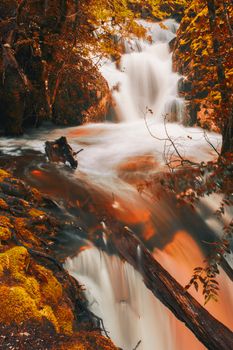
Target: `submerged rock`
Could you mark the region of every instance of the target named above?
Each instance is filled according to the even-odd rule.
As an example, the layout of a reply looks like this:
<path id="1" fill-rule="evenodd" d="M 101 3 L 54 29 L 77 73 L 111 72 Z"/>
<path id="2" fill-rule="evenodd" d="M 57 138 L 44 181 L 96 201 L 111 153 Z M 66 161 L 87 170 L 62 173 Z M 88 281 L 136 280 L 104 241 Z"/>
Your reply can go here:
<path id="1" fill-rule="evenodd" d="M 54 141 L 46 141 L 45 144 L 45 152 L 47 157 L 50 162 L 62 162 L 65 164 L 67 161 L 73 169 L 76 169 L 78 165 L 78 161 L 76 160 L 76 156 L 82 149 L 77 152 L 74 152 L 71 147 L 68 143 L 66 137 L 62 136 Z"/>

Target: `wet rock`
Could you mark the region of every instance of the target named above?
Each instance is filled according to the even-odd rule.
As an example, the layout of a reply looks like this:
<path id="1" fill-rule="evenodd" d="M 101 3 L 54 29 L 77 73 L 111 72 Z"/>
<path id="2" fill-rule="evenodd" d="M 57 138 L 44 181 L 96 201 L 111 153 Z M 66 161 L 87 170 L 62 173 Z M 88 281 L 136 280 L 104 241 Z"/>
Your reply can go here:
<path id="1" fill-rule="evenodd" d="M 192 91 L 192 82 L 188 80 L 187 80 L 182 77 L 182 78 L 179 79 L 178 84 L 178 90 L 180 94 L 184 94 L 188 92 Z"/>
<path id="2" fill-rule="evenodd" d="M 56 124 L 63 125 L 79 125 L 83 123 L 96 121 L 97 122 L 103 121 L 106 117 L 111 100 L 108 84 L 95 67 L 94 67 L 86 60 L 81 59 L 78 63 L 65 68 L 61 75 L 60 83 L 53 106 L 53 120 Z"/>
<path id="3" fill-rule="evenodd" d="M 169 43 L 169 46 L 171 53 L 174 49 L 175 43 L 176 42 L 176 38 L 173 38 Z"/>
<path id="4" fill-rule="evenodd" d="M 46 141 L 45 145 L 45 149 L 46 155 L 51 162 L 62 162 L 65 164 L 67 161 L 73 169 L 76 169 L 78 165 L 78 162 L 75 157 L 78 152 L 74 152 L 71 147 L 68 143 L 66 137 L 60 137 L 60 138 L 54 141 L 50 142 L 51 141 Z"/>

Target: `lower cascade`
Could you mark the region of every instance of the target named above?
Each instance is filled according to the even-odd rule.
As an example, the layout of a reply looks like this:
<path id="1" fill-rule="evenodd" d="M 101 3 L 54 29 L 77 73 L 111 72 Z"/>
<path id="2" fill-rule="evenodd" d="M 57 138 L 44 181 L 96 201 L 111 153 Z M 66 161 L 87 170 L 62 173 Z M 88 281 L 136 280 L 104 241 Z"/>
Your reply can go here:
<path id="1" fill-rule="evenodd" d="M 159 349 L 162 350 L 171 350 L 175 349 L 184 350 L 188 348 L 195 350 L 204 348 L 192 335 L 184 326 L 180 329 L 171 313 L 161 304 L 145 286 L 139 273 L 134 270 L 128 263 L 124 263 L 116 256 L 109 257 L 106 253 L 101 252 L 95 248 L 85 250 L 75 258 L 67 260 L 65 266 L 67 270 L 85 286 L 87 291 L 86 295 L 90 303 L 91 310 L 103 318 L 105 327 L 113 341 L 121 348 L 125 350 L 132 350 L 139 342 L 138 349 L 149 350 Z M 192 341 L 190 344 L 190 337 Z"/>
<path id="2" fill-rule="evenodd" d="M 206 349 L 183 324 L 177 320 L 173 314 L 158 300 L 154 296 L 145 286 L 141 276 L 133 267 L 116 256 L 110 256 L 106 253 L 92 247 L 84 250 L 76 257 L 67 259 L 65 267 L 73 277 L 74 277 L 84 286 L 91 310 L 103 319 L 106 330 L 116 345 L 125 350 L 133 350 L 138 343 L 138 349 L 149 350 L 185 350 L 188 348 L 192 350 L 201 350 Z M 182 234 L 164 252 L 160 251 L 155 252 L 155 258 L 175 277 L 181 276 L 180 283 L 183 284 L 188 280 L 192 272 L 192 267 L 199 263 L 203 258 L 198 247 L 192 239 L 188 235 Z M 209 305 L 209 311 L 224 323 L 232 325 L 232 316 L 228 305 L 223 300 L 216 305 Z M 222 288 L 221 292 L 222 298 L 226 295 L 232 306 L 233 302 L 230 291 L 230 286 L 223 275 L 220 280 Z M 193 250 L 192 254 L 187 253 L 191 243 Z"/>
<path id="3" fill-rule="evenodd" d="M 141 341 L 139 348 L 147 350 L 158 349 L 164 350 L 169 349 L 175 349 L 173 338 L 166 335 L 173 332 L 170 316 L 165 310 L 164 306 L 154 298 L 153 294 L 145 287 L 140 274 L 133 269 L 128 263 L 124 263 L 116 256 L 109 257 L 106 253 L 101 252 L 95 248 L 85 250 L 76 258 L 72 259 L 68 259 L 65 266 L 71 274 L 79 280 L 87 289 L 87 294 L 91 307 L 92 311 L 102 317 L 107 331 L 109 331 L 109 335 L 118 346 L 126 350 L 131 350 Z"/>

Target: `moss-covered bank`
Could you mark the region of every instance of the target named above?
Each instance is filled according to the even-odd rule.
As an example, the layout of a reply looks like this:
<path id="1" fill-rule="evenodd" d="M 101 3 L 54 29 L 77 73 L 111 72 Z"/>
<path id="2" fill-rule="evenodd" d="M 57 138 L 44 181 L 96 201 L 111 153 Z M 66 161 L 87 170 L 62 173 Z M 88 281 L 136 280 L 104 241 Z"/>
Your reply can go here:
<path id="1" fill-rule="evenodd" d="M 6 171 L 0 169 L 0 296 L 0 329 L 1 333 L 0 346 L 3 349 L 13 348 L 22 350 L 27 349 L 86 349 L 116 349 L 112 342 L 101 335 L 99 331 L 93 330 L 92 320 L 79 321 L 79 317 L 82 311 L 80 305 L 85 304 L 84 298 L 81 286 L 68 275 L 55 259 L 46 243 L 46 237 L 55 235 L 58 225 L 56 218 L 44 211 L 45 201 L 38 191 L 28 186 L 23 182 L 14 178 Z"/>

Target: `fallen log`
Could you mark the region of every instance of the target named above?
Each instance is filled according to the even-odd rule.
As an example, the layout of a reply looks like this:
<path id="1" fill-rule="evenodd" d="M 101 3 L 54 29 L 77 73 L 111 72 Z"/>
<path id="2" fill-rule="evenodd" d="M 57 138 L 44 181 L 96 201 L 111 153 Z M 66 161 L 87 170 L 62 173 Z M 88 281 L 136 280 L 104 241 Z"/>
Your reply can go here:
<path id="1" fill-rule="evenodd" d="M 222 256 L 220 260 L 220 263 L 219 263 L 222 268 L 227 275 L 233 283 L 233 270 L 232 268 L 224 256 Z"/>
<path id="2" fill-rule="evenodd" d="M 54 141 L 46 141 L 45 144 L 45 151 L 46 155 L 51 162 L 61 162 L 65 164 L 67 161 L 73 169 L 76 169 L 78 165 L 78 162 L 76 158 L 75 158 L 78 153 L 80 153 L 83 149 L 80 150 L 76 152 L 74 152 L 70 145 L 68 143 L 66 137 L 62 136 Z"/>
<path id="3" fill-rule="evenodd" d="M 233 332 L 216 319 L 204 308 L 154 259 L 154 258 L 139 239 L 130 231 L 125 228 L 118 227 L 115 234 L 111 233 L 111 239 L 119 254 L 129 263 L 142 275 L 145 284 L 162 303 L 172 311 L 176 318 L 183 322 L 208 349 L 213 350 L 228 350 L 233 348 Z"/>

